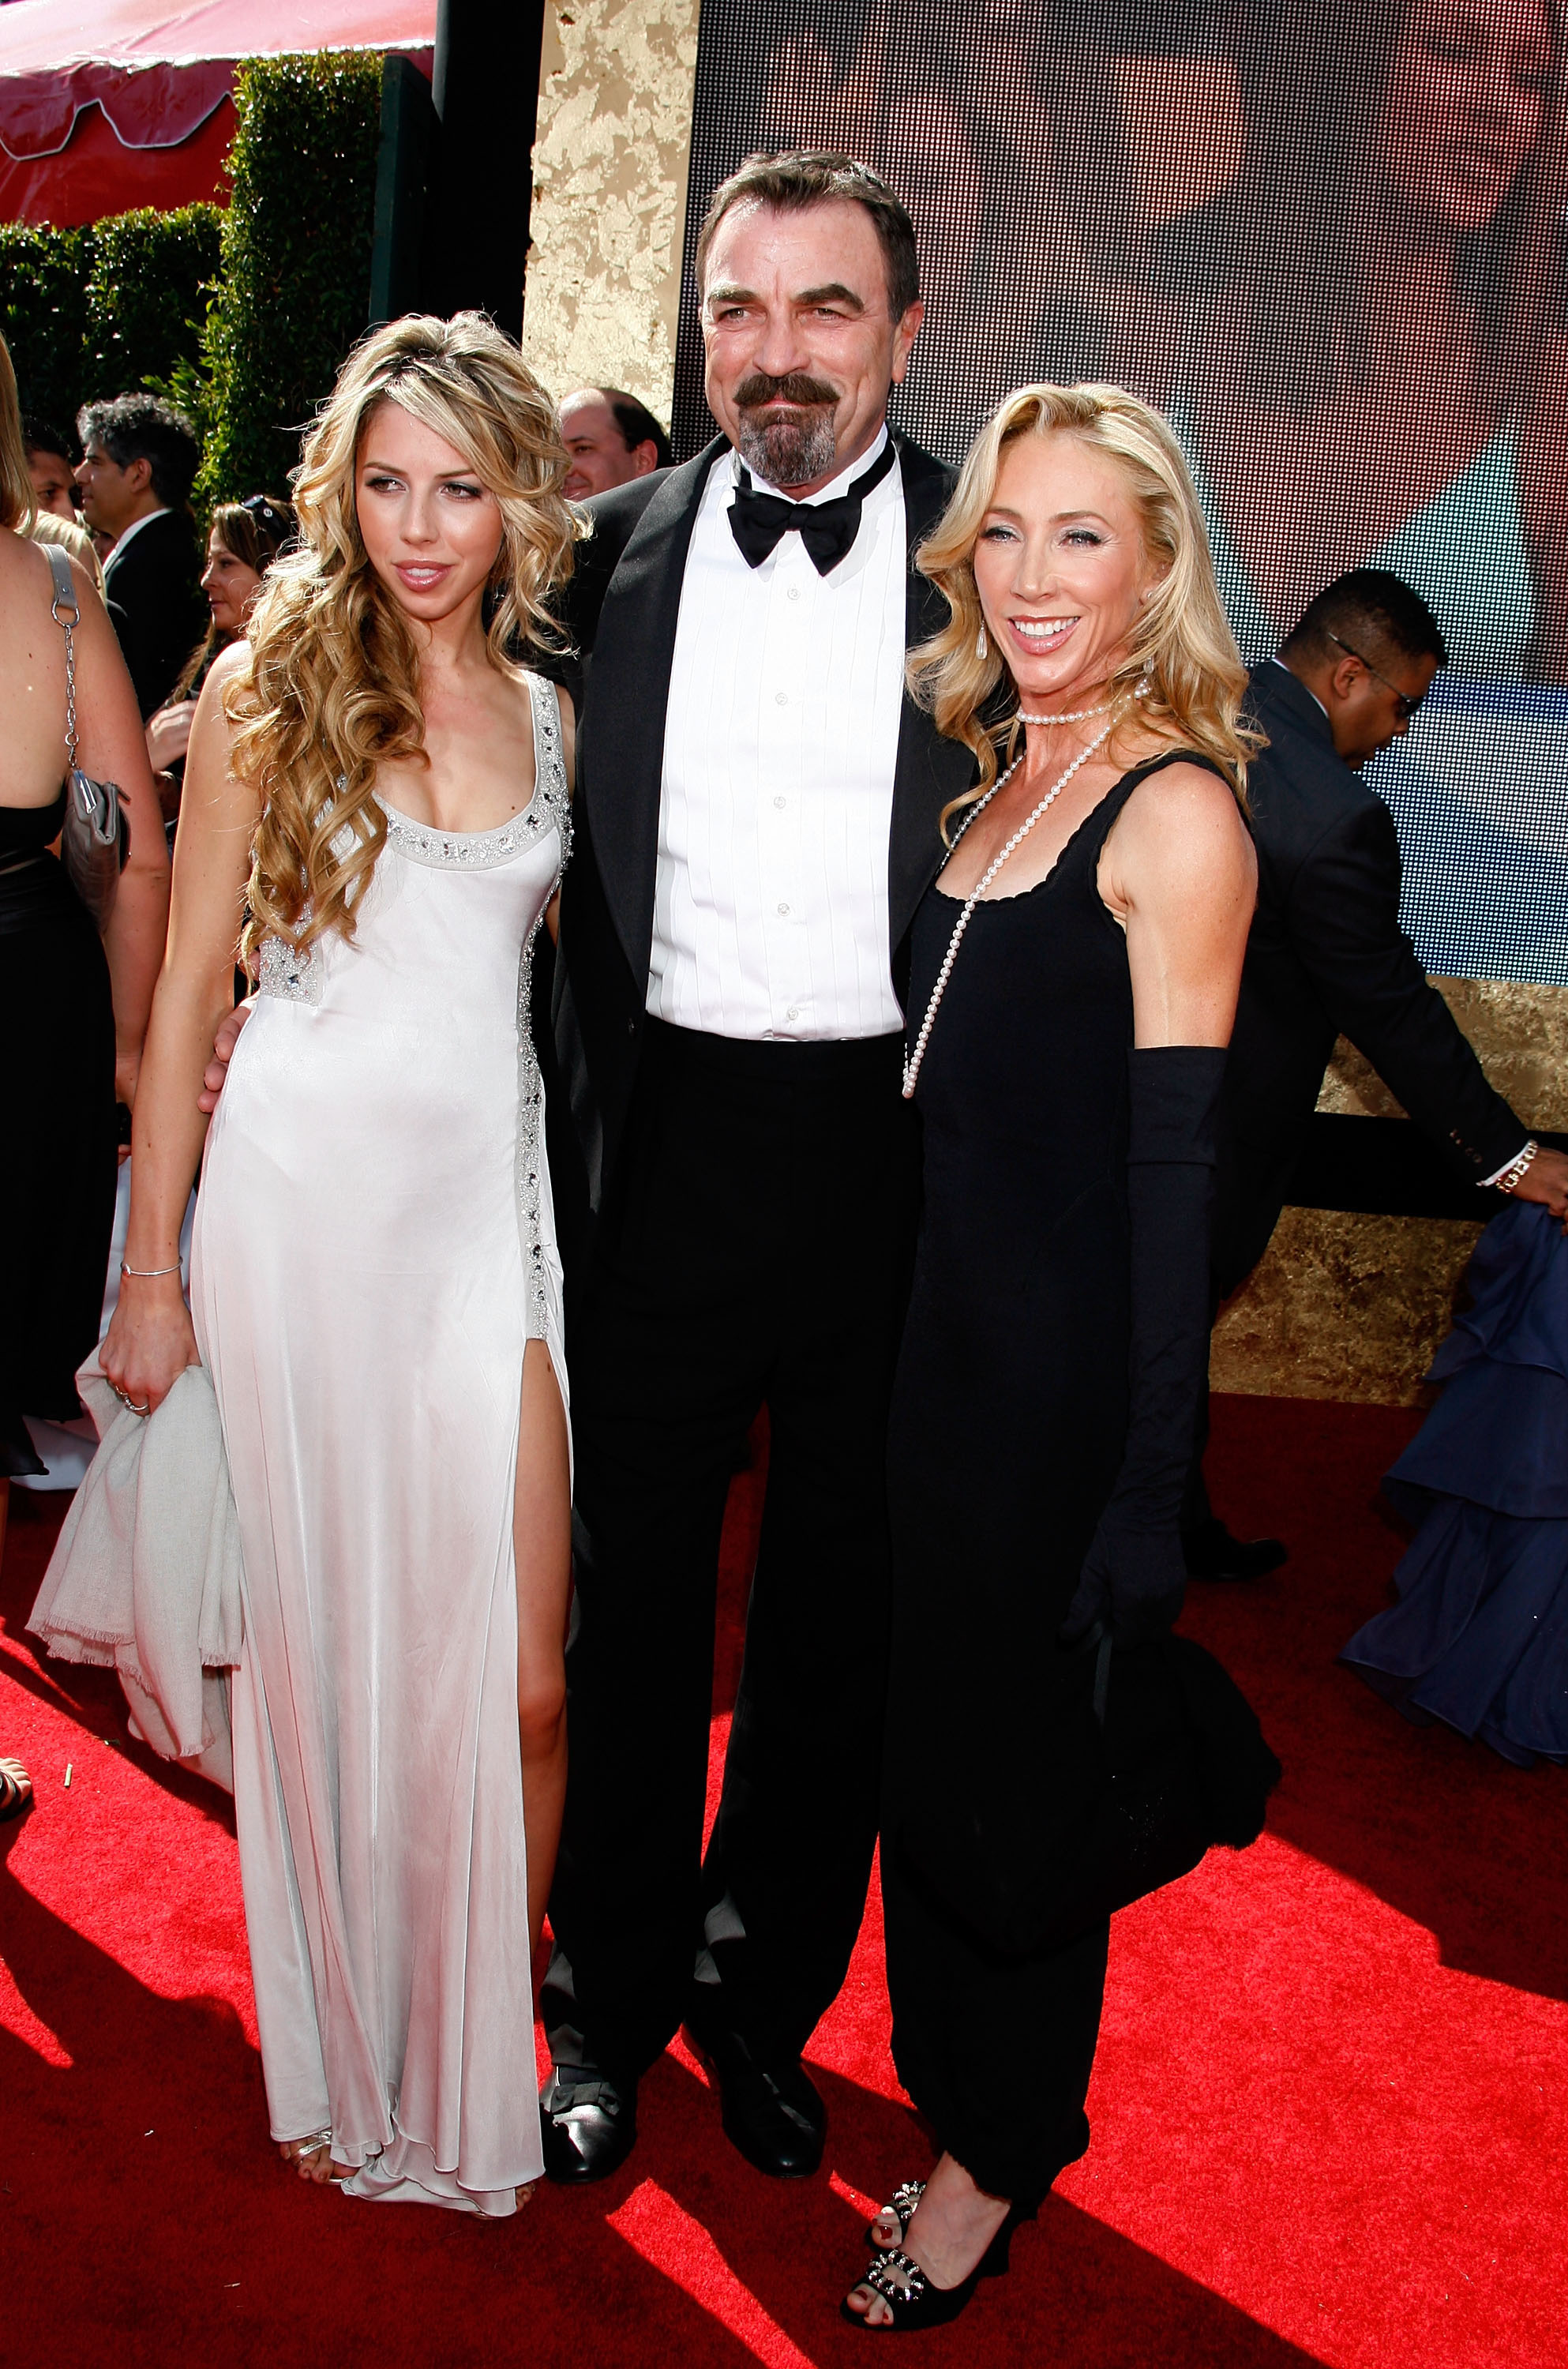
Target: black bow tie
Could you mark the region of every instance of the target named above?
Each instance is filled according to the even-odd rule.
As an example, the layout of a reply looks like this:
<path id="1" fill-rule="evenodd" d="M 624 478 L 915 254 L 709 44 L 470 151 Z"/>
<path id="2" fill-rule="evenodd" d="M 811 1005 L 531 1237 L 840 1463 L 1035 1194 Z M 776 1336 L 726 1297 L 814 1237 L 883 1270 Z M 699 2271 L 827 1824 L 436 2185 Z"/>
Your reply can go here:
<path id="1" fill-rule="evenodd" d="M 770 555 L 784 533 L 796 531 L 818 574 L 823 576 L 847 557 L 859 532 L 864 498 L 890 471 L 897 457 L 890 440 L 871 467 L 841 496 L 821 504 L 794 501 L 757 491 L 744 464 L 727 517 L 738 548 L 753 569 Z"/>

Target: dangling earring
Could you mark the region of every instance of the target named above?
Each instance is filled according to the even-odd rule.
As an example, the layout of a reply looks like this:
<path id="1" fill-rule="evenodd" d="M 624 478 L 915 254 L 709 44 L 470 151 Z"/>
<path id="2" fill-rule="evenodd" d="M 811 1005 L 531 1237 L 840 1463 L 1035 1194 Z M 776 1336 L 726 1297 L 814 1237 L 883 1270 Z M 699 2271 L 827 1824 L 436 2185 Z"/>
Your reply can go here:
<path id="1" fill-rule="evenodd" d="M 979 660 L 985 660 L 989 647 L 985 627 L 982 622 L 978 634 L 976 645 L 976 656 Z"/>

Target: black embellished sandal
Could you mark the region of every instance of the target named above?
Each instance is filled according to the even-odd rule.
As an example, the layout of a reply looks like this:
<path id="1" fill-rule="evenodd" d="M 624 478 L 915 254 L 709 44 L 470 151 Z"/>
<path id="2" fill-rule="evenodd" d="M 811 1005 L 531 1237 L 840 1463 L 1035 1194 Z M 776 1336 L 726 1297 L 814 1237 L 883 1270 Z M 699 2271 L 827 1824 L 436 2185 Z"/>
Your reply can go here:
<path id="1" fill-rule="evenodd" d="M 898 2248 L 878 2250 L 860 2285 L 868 2287 L 890 2306 L 891 2320 L 876 2322 L 852 2309 L 847 2297 L 840 2304 L 842 2318 L 869 2332 L 911 2332 L 953 2322 L 965 2311 L 981 2278 L 1001 2276 L 1008 2271 L 1012 2234 L 1022 2215 L 1013 2207 L 975 2269 L 953 2288 L 939 2287 L 909 2255 Z"/>
<path id="2" fill-rule="evenodd" d="M 893 2217 L 898 2221 L 900 2241 L 907 2235 L 910 2221 L 925 2192 L 926 2182 L 910 2180 L 900 2185 L 876 2218 Z M 865 2242 L 874 2253 L 884 2249 L 885 2241 L 877 2236 L 875 2220 L 865 2230 Z"/>

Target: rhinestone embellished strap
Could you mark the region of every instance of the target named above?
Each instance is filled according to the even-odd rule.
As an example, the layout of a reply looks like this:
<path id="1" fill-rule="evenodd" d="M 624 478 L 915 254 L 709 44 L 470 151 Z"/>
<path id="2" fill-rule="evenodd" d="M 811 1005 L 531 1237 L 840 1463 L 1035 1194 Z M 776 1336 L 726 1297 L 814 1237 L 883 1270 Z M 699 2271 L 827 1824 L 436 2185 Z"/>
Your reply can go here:
<path id="1" fill-rule="evenodd" d="M 544 1089 L 532 1033 L 532 996 L 534 945 L 545 908 L 557 890 L 571 852 L 571 818 L 557 692 L 553 685 L 532 674 L 529 678 L 534 736 L 536 786 L 529 814 L 540 816 L 540 828 L 553 824 L 559 835 L 560 855 L 555 879 L 524 941 L 519 966 L 517 1027 L 519 1067 L 519 1105 L 516 1173 L 521 1230 L 527 1281 L 529 1337 L 546 1338 L 547 1302 L 545 1261 L 542 1219 L 542 1180 L 545 1150 L 544 1141 Z"/>
<path id="2" fill-rule="evenodd" d="M 895 2248 L 879 2251 L 862 2283 L 896 2304 L 907 2304 L 918 2300 L 928 2283 L 926 2276 L 919 2265 L 902 2249 Z M 895 2270 L 903 2273 L 902 2281 L 891 2275 Z"/>
<path id="3" fill-rule="evenodd" d="M 527 809 L 487 832 L 447 833 L 412 820 L 380 800 L 386 821 L 388 841 L 408 861 L 432 868 L 469 870 L 491 869 L 508 861 L 539 837 L 554 818 L 544 811 L 537 791 Z"/>
<path id="4" fill-rule="evenodd" d="M 273 935 L 263 940 L 258 954 L 257 992 L 307 1005 L 318 1005 L 323 999 L 323 959 L 319 947 L 314 944 L 302 950 Z"/>

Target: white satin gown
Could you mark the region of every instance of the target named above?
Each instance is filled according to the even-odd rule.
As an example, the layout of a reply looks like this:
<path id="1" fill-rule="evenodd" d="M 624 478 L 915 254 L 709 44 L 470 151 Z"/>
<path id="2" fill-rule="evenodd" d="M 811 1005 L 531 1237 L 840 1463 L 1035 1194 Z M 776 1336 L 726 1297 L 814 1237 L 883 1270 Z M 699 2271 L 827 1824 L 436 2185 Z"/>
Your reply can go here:
<path id="1" fill-rule="evenodd" d="M 442 834 L 385 808 L 389 838 L 360 904 L 354 942 L 331 934 L 303 958 L 274 940 L 210 1132 L 192 1244 L 192 1301 L 200 1349 L 215 1385 L 240 1526 L 245 1574 L 245 1651 L 232 1690 L 239 1854 L 271 2132 L 280 2141 L 331 2128 L 334 2157 L 359 2168 L 346 2192 L 502 2215 L 542 2167 L 528 1941 L 526 1866 L 518 1717 L 513 1497 L 524 1342 L 544 1338 L 565 1397 L 561 1281 L 543 1136 L 544 1094 L 527 1022 L 532 941 L 568 854 L 570 823 L 555 690 L 531 677 L 537 789 L 526 811 L 484 834 Z"/>

